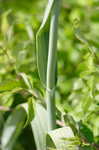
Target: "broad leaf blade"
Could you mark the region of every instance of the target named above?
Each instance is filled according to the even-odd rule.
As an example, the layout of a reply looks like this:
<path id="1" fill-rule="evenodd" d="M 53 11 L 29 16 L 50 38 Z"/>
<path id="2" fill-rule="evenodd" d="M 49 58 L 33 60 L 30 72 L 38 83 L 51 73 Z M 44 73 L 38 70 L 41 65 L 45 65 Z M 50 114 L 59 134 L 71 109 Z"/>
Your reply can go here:
<path id="1" fill-rule="evenodd" d="M 51 150 L 54 149 L 59 150 L 64 149 L 68 149 L 70 143 L 69 143 L 67 139 L 74 138 L 74 135 L 71 129 L 69 128 L 71 127 L 65 127 L 57 129 L 56 129 L 49 132 L 47 136 L 47 150 Z"/>
<path id="2" fill-rule="evenodd" d="M 46 111 L 44 107 L 42 105 L 38 104 L 36 106 L 36 111 L 34 120 L 31 122 L 31 126 L 33 131 L 35 142 L 36 142 L 37 150 L 46 150 L 46 141 L 47 127 L 47 120 Z"/>
<path id="3" fill-rule="evenodd" d="M 37 54 L 37 62 L 39 75 L 41 80 L 44 85 L 46 85 L 46 80 L 47 64 L 48 53 L 49 39 L 49 20 L 51 12 L 53 6 L 54 0 L 50 0 L 52 1 L 49 1 L 47 6 L 43 20 L 43 21 L 39 30 L 37 34 L 36 40 Z"/>
<path id="4" fill-rule="evenodd" d="M 6 122 L 5 123 L 4 128 L 2 134 L 1 140 L 1 144 L 2 150 L 12 150 L 13 146 L 14 145 L 17 138 L 21 132 L 23 128 L 24 123 L 26 116 L 26 114 L 23 108 L 18 108 L 17 110 L 16 108 L 8 118 Z"/>

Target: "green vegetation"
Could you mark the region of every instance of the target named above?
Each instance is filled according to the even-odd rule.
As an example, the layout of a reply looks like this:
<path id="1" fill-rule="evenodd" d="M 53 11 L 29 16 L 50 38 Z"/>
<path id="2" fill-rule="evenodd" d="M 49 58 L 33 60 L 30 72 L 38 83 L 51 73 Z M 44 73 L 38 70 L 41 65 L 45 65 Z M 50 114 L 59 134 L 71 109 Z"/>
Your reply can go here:
<path id="1" fill-rule="evenodd" d="M 1 0 L 0 3 L 0 150 L 79 150 L 98 150 L 99 148 L 99 92 L 99 36 L 99 4 L 98 0 L 48 0 L 24 0 L 19 1 L 15 0 Z"/>

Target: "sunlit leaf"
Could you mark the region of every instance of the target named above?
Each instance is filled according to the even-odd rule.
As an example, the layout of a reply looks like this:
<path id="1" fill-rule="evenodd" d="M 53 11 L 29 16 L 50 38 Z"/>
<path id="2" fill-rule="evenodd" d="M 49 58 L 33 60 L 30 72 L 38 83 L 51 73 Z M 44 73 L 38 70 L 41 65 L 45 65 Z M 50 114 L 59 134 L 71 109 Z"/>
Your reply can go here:
<path id="1" fill-rule="evenodd" d="M 85 77 L 95 72 L 96 71 L 94 62 L 94 58 L 91 54 L 87 53 L 88 54 L 84 57 L 84 61 L 78 65 L 78 69 L 77 70 L 80 75 L 81 78 Z"/>
<path id="2" fill-rule="evenodd" d="M 4 35 L 7 33 L 9 27 L 8 16 L 11 12 L 11 10 L 10 10 L 6 11 L 6 12 L 2 14 L 1 21 L 1 30 Z"/>
<path id="3" fill-rule="evenodd" d="M 74 135 L 71 129 L 69 128 L 71 127 L 64 127 L 62 128 L 56 129 L 49 132 L 48 131 L 47 138 L 47 150 L 57 149 L 58 150 L 64 149 L 68 149 L 69 145 L 70 147 L 70 142 L 67 140 L 74 137 Z M 74 146 L 74 149 L 78 147 L 76 146 L 78 145 Z"/>
<path id="4" fill-rule="evenodd" d="M 21 73 L 18 75 L 19 79 L 14 79 L 16 80 L 12 79 L 14 80 L 9 80 L 5 81 L 0 84 L 0 92 L 11 91 L 16 89 L 16 90 L 20 89 L 25 88 L 31 89 L 32 87 L 31 81 L 29 79 L 25 73 Z"/>
<path id="5" fill-rule="evenodd" d="M 0 84 L 0 92 L 10 91 L 16 89 L 21 88 L 21 82 L 18 80 L 7 80 L 9 81 L 4 81 L 4 82 Z"/>

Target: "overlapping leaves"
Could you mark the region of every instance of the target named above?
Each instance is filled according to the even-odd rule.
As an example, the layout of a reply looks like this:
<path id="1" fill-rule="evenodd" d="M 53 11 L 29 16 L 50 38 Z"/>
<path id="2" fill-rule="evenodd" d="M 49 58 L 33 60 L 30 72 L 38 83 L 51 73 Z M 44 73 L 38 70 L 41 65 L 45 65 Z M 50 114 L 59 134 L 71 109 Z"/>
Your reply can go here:
<path id="1" fill-rule="evenodd" d="M 50 23 L 50 17 L 52 8 L 54 4 L 54 1 L 56 0 L 50 0 L 47 5 L 44 17 L 43 16 L 43 20 L 39 30 L 38 31 L 36 39 L 37 55 L 37 60 L 38 70 L 41 81 L 45 86 L 46 84 L 46 78 L 47 68 L 48 56 L 49 40 Z"/>

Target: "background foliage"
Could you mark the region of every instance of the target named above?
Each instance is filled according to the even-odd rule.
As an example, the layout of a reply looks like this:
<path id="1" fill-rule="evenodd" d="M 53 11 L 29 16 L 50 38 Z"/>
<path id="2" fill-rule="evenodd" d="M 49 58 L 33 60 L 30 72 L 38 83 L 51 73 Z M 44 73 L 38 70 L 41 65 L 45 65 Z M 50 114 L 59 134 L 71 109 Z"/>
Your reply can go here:
<path id="1" fill-rule="evenodd" d="M 99 108 L 98 110 L 99 102 L 99 49 L 99 0 L 63 0 L 59 24 L 58 56 L 58 82 L 56 92 L 56 102 L 57 108 L 63 113 L 61 114 L 67 113 L 72 116 L 75 120 L 77 122 L 81 120 L 93 131 L 94 137 L 97 144 L 99 143 Z M 23 71 L 28 77 L 31 81 L 35 99 L 37 99 L 36 97 L 42 97 L 44 92 L 44 88 L 41 83 L 39 79 L 37 68 L 36 59 L 36 53 L 35 36 L 38 29 L 41 23 L 43 17 L 44 11 L 47 1 L 45 0 L 24 0 L 19 1 L 15 0 L 0 0 L 0 139 L 2 139 L 2 132 L 4 128 L 7 119 L 15 108 L 19 104 L 27 102 L 30 94 L 25 88 L 19 89 L 19 84 L 23 87 L 28 86 L 26 82 L 24 84 L 24 77 L 18 74 Z M 23 129 L 14 146 L 13 150 L 35 150 L 35 144 L 33 135 L 31 129 L 30 124 Z M 22 78 L 22 83 L 17 83 L 19 78 Z M 45 103 L 41 98 L 40 103 Z M 5 82 L 9 85 L 5 87 Z M 12 80 L 16 79 L 16 83 Z"/>

